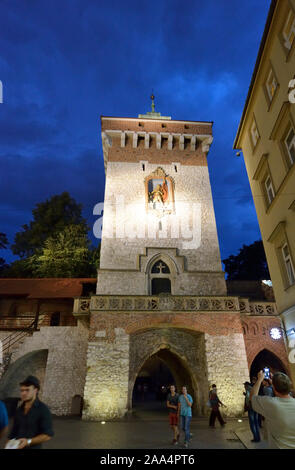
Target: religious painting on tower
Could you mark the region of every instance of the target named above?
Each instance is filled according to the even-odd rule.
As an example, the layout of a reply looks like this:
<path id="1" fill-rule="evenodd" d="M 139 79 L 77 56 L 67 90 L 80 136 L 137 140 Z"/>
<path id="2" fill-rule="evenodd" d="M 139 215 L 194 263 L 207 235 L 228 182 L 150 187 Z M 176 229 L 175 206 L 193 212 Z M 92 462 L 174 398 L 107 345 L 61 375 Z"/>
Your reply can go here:
<path id="1" fill-rule="evenodd" d="M 152 174 L 145 179 L 146 205 L 147 211 L 150 211 L 164 213 L 174 213 L 174 183 L 171 177 L 166 175 L 162 168 L 158 167 Z"/>

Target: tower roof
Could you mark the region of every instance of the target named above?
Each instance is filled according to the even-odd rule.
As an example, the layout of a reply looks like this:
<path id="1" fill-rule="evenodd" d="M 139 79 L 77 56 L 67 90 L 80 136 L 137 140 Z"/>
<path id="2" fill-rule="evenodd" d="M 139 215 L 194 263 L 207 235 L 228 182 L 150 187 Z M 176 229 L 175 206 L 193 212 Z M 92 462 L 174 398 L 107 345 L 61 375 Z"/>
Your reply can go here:
<path id="1" fill-rule="evenodd" d="M 151 106 L 151 111 L 146 113 L 147 114 L 140 114 L 139 113 L 138 118 L 155 119 L 171 120 L 171 116 L 161 116 L 161 113 L 155 111 L 155 106 L 154 101 L 155 97 L 153 93 L 152 93 L 151 97 L 150 97 L 152 101 Z"/>

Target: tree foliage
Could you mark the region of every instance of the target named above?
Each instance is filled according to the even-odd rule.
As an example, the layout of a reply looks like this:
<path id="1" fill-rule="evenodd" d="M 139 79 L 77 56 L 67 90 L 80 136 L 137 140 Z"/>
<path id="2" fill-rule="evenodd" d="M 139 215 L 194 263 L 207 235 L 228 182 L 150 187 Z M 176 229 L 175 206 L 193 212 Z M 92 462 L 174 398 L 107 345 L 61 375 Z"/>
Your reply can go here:
<path id="1" fill-rule="evenodd" d="M 225 270 L 228 275 L 227 280 L 257 280 L 270 279 L 270 275 L 269 272 L 262 240 L 260 240 L 248 245 L 244 245 L 239 251 L 238 255 L 231 255 L 226 259 L 222 260 L 225 266 Z"/>
<path id="2" fill-rule="evenodd" d="M 5 233 L 0 232 L 0 249 L 6 249 L 9 242 L 8 241 L 7 237 Z"/>
<path id="3" fill-rule="evenodd" d="M 9 242 L 8 241 L 6 234 L 2 232 L 0 232 L 0 249 L 6 249 Z M 0 273 L 8 267 L 8 266 L 6 263 L 4 258 L 0 257 Z"/>
<path id="4" fill-rule="evenodd" d="M 22 226 L 23 230 L 16 234 L 11 250 L 21 258 L 13 262 L 8 266 L 3 264 L 1 269 L 1 257 L 0 262 L 1 277 L 96 277 L 99 264 L 100 246 L 94 248 L 87 236 L 89 229 L 81 213 L 82 205 L 78 203 L 65 191 L 60 195 L 56 195 L 45 201 L 36 205 L 32 212 L 33 220 L 28 224 Z M 4 234 L 0 233 L 0 248 L 7 247 L 8 241 Z"/>
<path id="5" fill-rule="evenodd" d="M 28 224 L 24 224 L 21 231 L 15 234 L 14 244 L 11 247 L 13 253 L 23 258 L 29 257 L 35 254 L 37 250 L 41 249 L 45 241 L 54 234 L 62 231 L 66 226 L 76 224 L 86 225 L 86 220 L 81 216 L 82 205 L 77 203 L 66 191 L 59 195 L 55 195 L 44 202 L 38 203 L 32 212 L 33 216 L 33 220 Z"/>
<path id="6" fill-rule="evenodd" d="M 41 250 L 27 259 L 27 262 L 34 277 L 87 277 L 96 276 L 97 269 L 97 265 L 99 258 L 99 248 L 91 248 L 89 240 L 87 236 L 87 231 L 83 225 L 76 225 L 72 224 L 67 226 L 61 231 L 47 238 Z"/>

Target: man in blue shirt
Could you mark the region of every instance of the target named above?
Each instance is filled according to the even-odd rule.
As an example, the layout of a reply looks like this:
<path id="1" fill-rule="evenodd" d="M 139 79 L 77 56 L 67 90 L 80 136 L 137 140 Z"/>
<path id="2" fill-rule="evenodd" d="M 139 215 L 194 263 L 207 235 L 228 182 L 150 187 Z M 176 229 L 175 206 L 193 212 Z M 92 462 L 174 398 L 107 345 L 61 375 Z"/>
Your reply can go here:
<path id="1" fill-rule="evenodd" d="M 0 402 L 0 438 L 2 438 L 5 434 L 7 432 L 8 426 L 8 416 L 5 404 L 1 401 Z"/>
<path id="2" fill-rule="evenodd" d="M 181 420 L 181 428 L 184 432 L 185 433 L 185 437 L 184 446 L 187 447 L 190 439 L 190 424 L 192 416 L 192 408 L 193 400 L 191 396 L 187 392 L 187 387 L 183 385 L 182 389 L 182 393 L 179 398 L 179 412 Z"/>

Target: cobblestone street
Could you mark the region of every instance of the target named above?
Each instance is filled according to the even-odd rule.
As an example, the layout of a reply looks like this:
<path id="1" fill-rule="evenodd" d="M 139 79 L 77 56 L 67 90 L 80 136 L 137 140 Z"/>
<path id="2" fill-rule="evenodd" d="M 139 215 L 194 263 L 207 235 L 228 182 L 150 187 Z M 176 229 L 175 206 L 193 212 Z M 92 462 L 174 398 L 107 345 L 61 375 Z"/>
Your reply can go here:
<path id="1" fill-rule="evenodd" d="M 128 420 L 104 423 L 83 421 L 78 418 L 58 417 L 53 418 L 55 434 L 53 439 L 43 446 L 47 449 L 173 449 L 177 447 L 172 445 L 172 433 L 169 427 L 167 414 L 164 410 L 158 411 L 137 410 L 134 416 Z M 249 429 L 248 420 L 245 416 L 241 424 L 235 419 L 228 419 L 225 427 L 221 428 L 217 422 L 215 429 L 209 428 L 207 418 L 197 418 L 192 420 L 191 427 L 192 438 L 189 448 L 196 449 L 227 449 L 266 448 L 266 442 L 255 444 L 251 443 L 252 435 Z M 178 447 L 183 449 L 183 434 Z"/>

